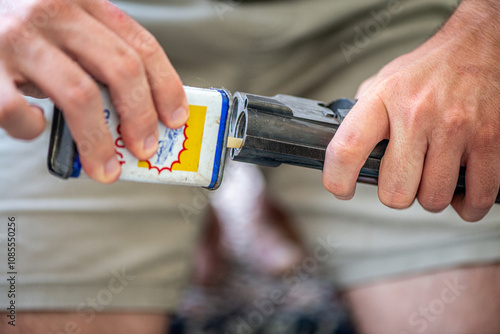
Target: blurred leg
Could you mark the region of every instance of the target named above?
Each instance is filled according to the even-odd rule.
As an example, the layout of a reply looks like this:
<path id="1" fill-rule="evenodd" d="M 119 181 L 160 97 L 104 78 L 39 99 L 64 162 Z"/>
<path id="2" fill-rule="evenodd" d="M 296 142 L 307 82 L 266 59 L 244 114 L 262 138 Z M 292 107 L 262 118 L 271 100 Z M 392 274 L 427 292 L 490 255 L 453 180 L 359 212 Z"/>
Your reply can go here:
<path id="1" fill-rule="evenodd" d="M 268 193 L 266 181 L 259 168 L 253 165 L 237 163 L 228 163 L 225 170 L 226 183 L 211 196 L 211 204 L 220 227 L 220 242 L 223 246 L 234 258 L 245 262 L 266 274 L 281 275 L 299 262 L 304 257 L 303 248 L 300 237 L 292 226 L 292 219 L 284 207 Z"/>
<path id="2" fill-rule="evenodd" d="M 413 333 L 446 334 L 472 333 L 493 334 L 500 333 L 500 273 L 500 264 L 473 266 L 432 273 L 394 281 L 388 281 L 373 285 L 361 287 L 347 291 L 345 296 L 351 307 L 354 319 L 360 333 L 387 334 L 406 334 Z"/>
<path id="3" fill-rule="evenodd" d="M 5 314 L 2 314 L 3 321 L 0 322 L 0 333 L 11 334 L 77 334 L 113 334 L 117 333 L 124 334 L 168 334 L 169 317 L 164 314 L 114 313 L 116 314 L 98 314 L 90 321 L 86 321 L 88 318 L 76 313 L 27 313 L 18 312 L 16 319 L 16 327 L 8 325 Z"/>

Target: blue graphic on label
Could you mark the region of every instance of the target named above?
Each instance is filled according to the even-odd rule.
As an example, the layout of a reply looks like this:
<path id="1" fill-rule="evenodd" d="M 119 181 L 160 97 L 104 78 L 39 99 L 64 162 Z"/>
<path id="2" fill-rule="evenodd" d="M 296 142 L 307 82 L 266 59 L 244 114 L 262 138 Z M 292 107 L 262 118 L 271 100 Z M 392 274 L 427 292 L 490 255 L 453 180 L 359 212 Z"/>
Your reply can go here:
<path id="1" fill-rule="evenodd" d="M 178 161 L 180 154 L 184 148 L 184 143 L 186 139 L 185 132 L 185 126 L 175 130 L 166 128 L 159 140 L 159 147 L 157 152 L 155 156 L 156 160 L 154 163 L 156 165 L 172 167 L 173 163 Z"/>

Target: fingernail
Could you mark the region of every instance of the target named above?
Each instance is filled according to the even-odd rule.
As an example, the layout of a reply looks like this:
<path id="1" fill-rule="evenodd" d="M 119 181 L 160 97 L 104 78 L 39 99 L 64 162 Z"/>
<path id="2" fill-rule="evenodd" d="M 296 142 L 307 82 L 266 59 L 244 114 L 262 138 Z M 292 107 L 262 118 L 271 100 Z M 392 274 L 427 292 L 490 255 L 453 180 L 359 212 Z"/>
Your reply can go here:
<path id="1" fill-rule="evenodd" d="M 172 115 L 172 120 L 176 125 L 181 126 L 187 122 L 189 115 L 189 111 L 187 107 L 183 106 L 182 106 L 177 109 L 176 109 Z"/>
<path id="2" fill-rule="evenodd" d="M 156 135 L 154 134 L 150 136 L 144 141 L 144 143 L 143 148 L 146 153 L 148 153 L 154 150 L 155 151 L 157 150 L 158 140 Z"/>
<path id="3" fill-rule="evenodd" d="M 106 176 L 106 177 L 113 178 L 120 172 L 120 165 L 116 158 L 114 157 L 113 157 L 106 163 L 104 171 Z"/>

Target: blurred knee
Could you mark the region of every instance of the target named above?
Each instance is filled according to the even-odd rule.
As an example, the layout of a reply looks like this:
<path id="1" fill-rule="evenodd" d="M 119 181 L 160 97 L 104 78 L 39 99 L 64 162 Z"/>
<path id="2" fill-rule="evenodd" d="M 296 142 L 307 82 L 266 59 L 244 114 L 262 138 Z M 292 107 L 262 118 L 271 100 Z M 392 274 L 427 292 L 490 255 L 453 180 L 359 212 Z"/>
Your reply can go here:
<path id="1" fill-rule="evenodd" d="M 126 334 L 163 334 L 168 333 L 169 318 L 166 314 L 114 313 L 100 313 L 91 318 L 74 313 L 24 312 L 17 312 L 15 316 L 15 326 L 5 321 L 0 322 L 0 333 L 25 334 L 23 333 L 38 334 L 88 334 L 92 333 L 107 334 L 117 333 Z M 6 318 L 5 312 L 1 318 Z"/>
<path id="2" fill-rule="evenodd" d="M 493 264 L 459 268 L 438 272 L 425 274 L 392 281 L 385 281 L 378 284 L 363 286 L 346 292 L 346 297 L 352 309 L 354 319 L 358 326 L 360 333 L 394 333 L 398 334 L 407 333 L 445 333 L 449 334 L 470 333 L 500 333 L 500 320 L 497 315 L 500 314 L 500 264 Z"/>

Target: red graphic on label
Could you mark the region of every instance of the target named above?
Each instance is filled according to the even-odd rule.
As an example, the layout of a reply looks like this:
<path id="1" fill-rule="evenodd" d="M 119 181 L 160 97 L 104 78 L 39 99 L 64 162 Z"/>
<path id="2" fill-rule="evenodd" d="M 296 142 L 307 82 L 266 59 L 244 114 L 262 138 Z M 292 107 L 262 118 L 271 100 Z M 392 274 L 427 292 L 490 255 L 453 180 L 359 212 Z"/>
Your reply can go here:
<path id="1" fill-rule="evenodd" d="M 164 127 L 160 127 L 160 137 L 158 141 L 158 149 L 155 155 L 150 160 L 140 160 L 137 167 L 148 168 L 148 170 L 156 170 L 159 176 L 164 171 L 172 172 L 174 166 L 181 163 L 180 158 L 182 153 L 187 150 L 186 146 L 188 125 L 187 124 L 180 128 L 175 130 Z M 126 147 L 121 136 L 121 127 L 119 124 L 116 129 L 118 136 L 115 141 L 115 152 L 121 165 L 126 163 L 123 153 L 119 152 Z"/>
<path id="2" fill-rule="evenodd" d="M 118 137 L 115 141 L 115 147 L 119 148 L 125 148 L 122 137 L 121 136 L 121 125 L 118 125 L 117 128 L 117 132 L 120 137 Z M 124 157 L 122 153 L 121 153 L 115 148 L 115 152 L 119 159 L 118 159 L 121 166 L 127 162 L 124 159 L 123 161 Z"/>

